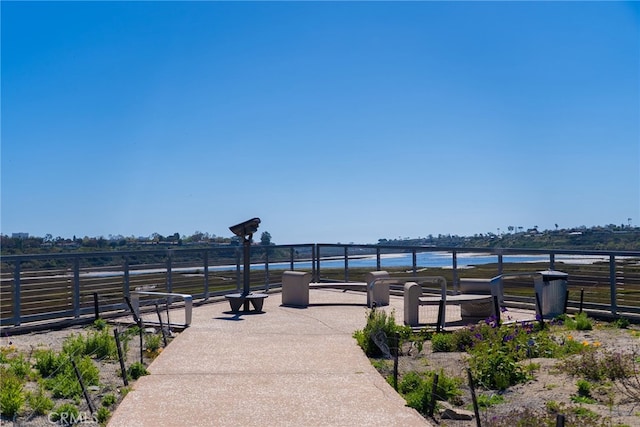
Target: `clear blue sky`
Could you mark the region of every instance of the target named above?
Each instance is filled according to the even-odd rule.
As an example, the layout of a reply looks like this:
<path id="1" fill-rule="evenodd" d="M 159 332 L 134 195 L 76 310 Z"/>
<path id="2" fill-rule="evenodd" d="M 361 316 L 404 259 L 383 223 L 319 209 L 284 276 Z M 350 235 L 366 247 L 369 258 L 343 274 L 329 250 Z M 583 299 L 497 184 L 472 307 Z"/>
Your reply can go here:
<path id="1" fill-rule="evenodd" d="M 61 236 L 139 235 L 205 232 L 231 237 L 228 226 L 257 215 L 275 243 L 375 243 L 378 239 L 446 234 L 469 235 L 507 230 L 508 225 L 546 229 L 613 224 L 640 223 L 640 3 L 612 2 L 10 2 L 1 2 L 1 144 L 1 232 Z"/>

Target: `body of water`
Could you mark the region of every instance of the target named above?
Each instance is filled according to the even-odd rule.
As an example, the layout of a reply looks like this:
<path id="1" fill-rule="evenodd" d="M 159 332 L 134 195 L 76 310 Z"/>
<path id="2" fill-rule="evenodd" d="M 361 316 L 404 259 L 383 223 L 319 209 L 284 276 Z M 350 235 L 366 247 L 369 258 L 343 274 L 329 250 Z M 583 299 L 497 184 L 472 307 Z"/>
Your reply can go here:
<path id="1" fill-rule="evenodd" d="M 452 268 L 452 255 L 447 252 L 424 252 L 416 254 L 416 269 L 429 267 Z M 475 265 L 498 263 L 498 256 L 491 256 L 469 253 L 458 253 L 457 258 L 457 268 L 470 268 Z M 411 268 L 413 264 L 412 253 L 400 253 L 398 254 L 381 254 L 380 268 L 402 267 Z M 503 264 L 514 263 L 524 263 L 549 262 L 549 255 L 503 255 Z M 556 262 L 560 262 L 576 264 L 586 264 L 598 261 L 606 261 L 606 257 L 596 256 L 577 256 L 568 255 L 556 257 Z M 375 254 L 370 256 L 358 256 L 349 259 L 349 268 L 369 268 L 375 271 L 377 262 Z M 344 258 L 328 258 L 320 260 L 320 269 L 335 268 L 344 268 Z M 125 273 L 121 271 L 102 271 L 98 272 L 83 272 L 80 276 L 89 277 L 98 277 L 121 276 Z M 236 269 L 236 264 L 209 266 L 209 272 L 222 271 L 232 271 Z M 158 273 L 164 273 L 167 269 L 152 269 L 131 270 L 129 275 L 136 275 Z M 269 270 L 289 270 L 291 266 L 290 262 L 269 263 Z M 202 273 L 203 267 L 172 268 L 173 272 L 188 273 Z M 295 269 L 304 270 L 312 270 L 312 261 L 297 261 L 293 263 Z M 251 265 L 251 270 L 263 270 L 265 267 L 264 263 L 256 263 Z"/>

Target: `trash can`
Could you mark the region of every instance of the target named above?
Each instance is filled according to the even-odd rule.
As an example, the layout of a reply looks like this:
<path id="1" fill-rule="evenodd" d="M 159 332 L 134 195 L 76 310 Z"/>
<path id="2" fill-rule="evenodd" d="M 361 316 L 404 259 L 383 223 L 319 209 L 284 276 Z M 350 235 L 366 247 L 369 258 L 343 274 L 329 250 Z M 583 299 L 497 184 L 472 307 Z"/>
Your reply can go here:
<path id="1" fill-rule="evenodd" d="M 535 292 L 540 302 L 540 306 L 541 313 L 538 313 L 544 318 L 553 318 L 565 312 L 566 299 L 567 295 L 567 284 L 568 274 L 563 272 L 551 270 L 537 272 L 539 273 L 534 277 Z"/>

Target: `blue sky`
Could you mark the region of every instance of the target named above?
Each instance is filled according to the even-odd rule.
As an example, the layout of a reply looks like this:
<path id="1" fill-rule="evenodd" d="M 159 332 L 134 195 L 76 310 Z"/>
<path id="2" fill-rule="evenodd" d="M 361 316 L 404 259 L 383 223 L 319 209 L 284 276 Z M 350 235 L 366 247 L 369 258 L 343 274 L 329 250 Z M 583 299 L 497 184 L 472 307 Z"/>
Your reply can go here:
<path id="1" fill-rule="evenodd" d="M 507 230 L 508 225 L 545 229 L 640 222 L 640 4 L 620 2 L 1 2 L 1 232 L 61 236 L 139 235 L 205 232 L 230 237 L 228 226 L 257 215 L 275 243 L 375 243 L 378 239 L 446 234 L 469 235 Z"/>

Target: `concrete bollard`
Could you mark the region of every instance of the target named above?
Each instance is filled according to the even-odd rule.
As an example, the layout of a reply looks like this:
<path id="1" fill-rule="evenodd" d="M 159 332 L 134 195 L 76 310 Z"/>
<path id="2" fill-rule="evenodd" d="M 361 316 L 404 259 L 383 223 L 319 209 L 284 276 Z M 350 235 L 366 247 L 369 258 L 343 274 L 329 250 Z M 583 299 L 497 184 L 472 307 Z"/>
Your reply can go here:
<path id="1" fill-rule="evenodd" d="M 311 273 L 294 271 L 284 271 L 282 278 L 282 305 L 302 307 L 307 307 L 309 303 L 309 284 L 311 280 Z"/>
<path id="2" fill-rule="evenodd" d="M 419 308 L 419 298 L 422 294 L 422 287 L 415 282 L 407 282 L 404 286 L 404 324 L 410 326 L 418 326 L 419 322 L 418 318 Z"/>
<path id="3" fill-rule="evenodd" d="M 384 306 L 389 305 L 389 296 L 390 290 L 389 281 L 379 280 L 380 279 L 389 279 L 389 273 L 385 271 L 375 271 L 373 272 L 368 272 L 365 277 L 365 280 L 367 284 L 367 304 L 370 308 L 374 302 L 378 306 Z"/>

